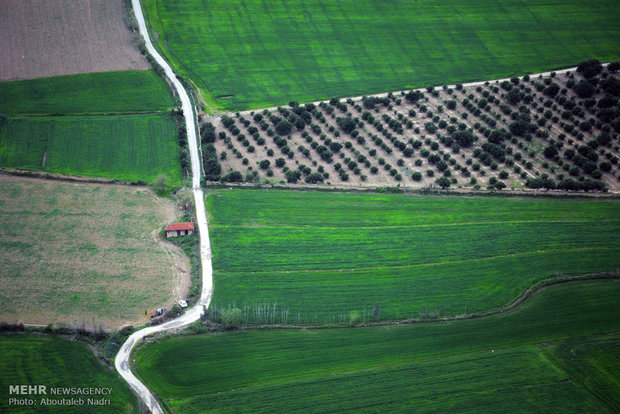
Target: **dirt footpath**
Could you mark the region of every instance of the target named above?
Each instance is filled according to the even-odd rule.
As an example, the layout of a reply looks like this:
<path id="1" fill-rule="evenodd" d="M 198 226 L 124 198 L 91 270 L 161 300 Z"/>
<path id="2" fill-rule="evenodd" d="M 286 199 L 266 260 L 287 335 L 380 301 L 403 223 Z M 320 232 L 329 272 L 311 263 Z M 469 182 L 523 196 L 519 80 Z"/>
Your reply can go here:
<path id="1" fill-rule="evenodd" d="M 1 0 L 0 5 L 0 48 L 2 55 L 0 66 L 0 81 L 7 80 L 27 79 L 67 74 L 135 69 L 144 70 L 151 67 L 134 45 L 132 35 L 123 20 L 123 0 Z"/>

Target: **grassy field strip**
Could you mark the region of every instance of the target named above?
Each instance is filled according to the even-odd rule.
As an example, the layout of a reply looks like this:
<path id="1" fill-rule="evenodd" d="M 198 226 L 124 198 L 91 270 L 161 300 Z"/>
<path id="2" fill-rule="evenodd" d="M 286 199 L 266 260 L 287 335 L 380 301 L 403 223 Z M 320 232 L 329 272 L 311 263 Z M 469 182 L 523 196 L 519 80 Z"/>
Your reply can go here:
<path id="1" fill-rule="evenodd" d="M 615 249 L 595 250 L 559 251 L 474 260 L 465 262 L 352 271 L 293 271 L 286 273 L 265 273 L 257 275 L 249 275 L 245 272 L 231 273 L 215 273 L 215 303 L 220 309 L 231 304 L 243 310 L 248 323 L 267 323 L 265 313 L 255 314 L 258 309 L 278 307 L 275 315 L 270 313 L 277 323 L 349 323 L 351 310 L 359 312 L 359 322 L 415 318 L 435 312 L 442 316 L 457 315 L 495 309 L 506 305 L 515 299 L 530 286 L 541 280 L 557 274 L 574 275 L 604 271 L 620 268 L 620 258 Z M 378 304 L 380 308 L 379 315 L 375 317 L 372 312 Z"/>
<path id="2" fill-rule="evenodd" d="M 258 0 L 212 1 L 208 4 L 195 0 L 171 3 L 148 0 L 144 5 L 152 31 L 158 34 L 158 46 L 182 74 L 193 80 L 207 97 L 209 104 L 220 109 L 233 110 L 264 107 L 296 101 L 314 101 L 335 96 L 354 96 L 400 89 L 505 77 L 521 73 L 531 73 L 571 66 L 588 58 L 596 57 L 603 61 L 617 59 L 619 31 L 617 23 L 620 13 L 613 4 L 600 0 L 585 3 L 574 0 L 554 0 L 541 4 L 529 1 L 485 0 L 476 3 L 460 0 L 446 3 L 430 0 L 411 2 L 384 2 L 349 0 L 337 2 L 294 0 L 283 3 L 266 3 Z"/>
<path id="3" fill-rule="evenodd" d="M 253 391 L 240 388 L 270 386 L 284 387 L 297 381 L 309 381 L 304 387 L 297 384 L 295 395 L 312 395 L 308 391 L 335 376 L 350 385 L 363 378 L 373 387 L 371 371 L 365 375 L 337 376 L 349 372 L 381 367 L 377 372 L 394 367 L 394 380 L 416 385 L 416 377 L 405 370 L 398 374 L 403 365 L 432 359 L 485 352 L 471 357 L 471 361 L 488 357 L 490 351 L 520 347 L 563 340 L 570 337 L 586 337 L 620 330 L 619 308 L 617 298 L 620 293 L 620 281 L 590 281 L 568 283 L 547 288 L 530 298 L 514 311 L 486 318 L 450 322 L 352 329 L 244 331 L 226 334 L 170 338 L 143 348 L 137 353 L 137 363 L 142 377 L 166 400 L 184 400 L 188 403 L 199 395 L 208 395 L 211 402 L 220 398 L 243 402 L 244 394 Z M 445 395 L 467 386 L 463 381 L 429 381 L 424 382 L 431 390 L 429 395 Z M 560 378 L 556 368 L 551 369 L 544 361 L 529 354 L 532 360 L 522 368 L 528 370 L 535 365 L 546 367 L 537 371 L 541 378 Z M 543 407 L 565 392 L 578 392 L 576 388 L 539 395 L 543 400 L 527 399 L 527 403 Z M 513 411 L 526 402 L 520 399 L 482 397 L 484 401 L 511 403 Z M 318 403 L 331 397 L 330 388 L 326 387 L 318 394 L 312 394 Z M 411 403 L 408 394 L 393 399 L 402 404 Z M 447 364 L 449 359 L 429 362 L 429 367 Z M 381 399 L 381 394 L 367 393 L 368 400 Z M 478 391 L 488 388 L 490 377 L 486 377 Z M 499 365 L 511 359 L 498 358 Z M 464 382 L 475 381 L 470 375 Z M 447 371 L 437 368 L 437 375 Z M 492 382 L 502 378 L 493 376 Z M 476 367 L 483 370 L 484 363 Z"/>
<path id="4" fill-rule="evenodd" d="M 76 116 L 11 118 L 0 123 L 0 165 L 5 167 L 34 170 L 56 173 L 109 178 L 124 181 L 140 181 L 151 182 L 158 174 L 165 174 L 175 183 L 181 183 L 181 169 L 178 158 L 177 126 L 169 113 L 161 114 Z"/>
<path id="5" fill-rule="evenodd" d="M 272 228 L 250 227 L 242 229 L 214 228 L 212 237 L 214 248 L 214 267 L 220 271 L 249 271 L 257 269 L 292 270 L 374 267 L 441 262 L 490 257 L 530 251 L 587 247 L 619 248 L 620 220 L 609 223 L 550 223 L 542 222 L 536 223 L 524 223 L 476 224 L 446 228 L 442 226 L 411 229 L 407 228 L 370 229 L 358 228 L 325 229 L 321 228 Z"/>
<path id="6" fill-rule="evenodd" d="M 365 227 L 410 226 L 436 224 L 518 221 L 570 221 L 612 219 L 618 216 L 618 202 L 613 200 L 598 200 L 594 203 L 589 200 L 471 197 L 432 197 L 397 194 L 347 193 L 295 191 L 271 191 L 267 194 L 254 190 L 236 190 L 220 191 L 211 191 L 206 201 L 209 212 L 210 226 L 214 228 L 221 225 L 230 226 L 275 225 L 324 227 Z"/>
<path id="7" fill-rule="evenodd" d="M 168 111 L 175 104 L 166 84 L 152 69 L 148 71 L 129 71 L 94 73 L 61 76 L 9 82 L 0 82 L 0 114 L 5 116 L 34 115 L 56 115 L 141 112 Z"/>
<path id="8" fill-rule="evenodd" d="M 620 339 L 617 335 L 608 337 L 576 341 L 570 341 L 560 345 L 557 354 L 560 361 L 564 364 L 572 380 L 582 385 L 604 402 L 614 412 L 620 411 Z"/>
<path id="9" fill-rule="evenodd" d="M 557 249 L 530 251 L 488 257 L 477 259 L 468 259 L 451 261 L 437 262 L 431 262 L 413 265 L 387 266 L 334 269 L 327 269 L 319 271 L 323 273 L 338 272 L 336 273 L 347 272 L 371 271 L 378 270 L 403 269 L 416 268 L 449 264 L 472 263 L 477 263 L 481 261 L 492 260 L 513 257 L 522 257 L 540 254 L 555 253 L 580 252 L 603 252 L 607 250 L 615 252 L 615 249 L 611 248 L 589 247 L 581 248 Z M 279 274 L 302 273 L 313 273 L 317 270 L 270 270 L 262 271 L 244 271 L 243 274 L 254 274 L 258 275 L 265 274 Z M 217 273 L 222 275 L 238 273 L 236 272 L 227 272 L 223 271 Z"/>
<path id="10" fill-rule="evenodd" d="M 446 358 L 431 362 L 414 363 L 404 366 L 328 376 L 320 380 L 293 382 L 280 386 L 265 386 L 188 399 L 172 400 L 168 402 L 175 412 L 185 413 L 198 411 L 207 407 L 215 412 L 255 412 L 260 409 L 272 412 L 310 411 L 315 412 L 375 412 L 379 409 L 383 412 L 407 411 L 424 412 L 450 411 L 465 412 L 480 410 L 483 406 L 485 412 L 507 412 L 517 407 L 521 410 L 531 412 L 546 412 L 558 410 L 558 400 L 564 412 L 595 411 L 603 409 L 586 391 L 570 383 L 543 359 L 535 347 L 523 347 L 478 355 Z"/>
<path id="11" fill-rule="evenodd" d="M 363 229 L 375 229 L 428 228 L 443 227 L 464 226 L 478 224 L 517 224 L 540 223 L 542 220 L 510 220 L 506 221 L 487 221 L 465 222 L 426 224 L 400 225 L 386 225 L 362 226 Z M 219 225 L 215 227 L 232 229 L 245 228 L 269 228 L 286 229 L 313 228 L 313 225 L 288 225 L 284 224 L 278 225 L 253 224 L 247 225 Z M 575 220 L 568 219 L 564 220 L 544 220 L 545 223 L 591 223 L 591 220 Z M 613 223 L 619 220 L 613 218 L 602 219 L 596 222 Z M 342 230 L 342 226 L 320 226 L 321 229 L 335 229 Z"/>
<path id="12" fill-rule="evenodd" d="M 3 397 L 0 401 L 0 411 L 5 412 L 35 413 L 46 412 L 57 413 L 108 412 L 112 413 L 127 412 L 136 412 L 138 408 L 136 398 L 130 391 L 127 385 L 120 380 L 117 375 L 104 367 L 95 357 L 86 344 L 48 336 L 18 334 L 13 335 L 0 335 L 0 352 L 3 356 L 0 360 L 0 387 L 3 391 Z M 112 388 L 111 395 L 67 395 L 63 398 L 82 398 L 86 401 L 88 397 L 99 399 L 103 397 L 110 398 L 110 405 L 103 406 L 71 405 L 25 407 L 9 406 L 9 385 L 45 385 L 47 389 L 59 387 L 101 387 Z M 64 397 L 52 394 L 40 396 L 56 400 Z M 40 400 L 38 396 L 31 395 L 36 401 Z"/>

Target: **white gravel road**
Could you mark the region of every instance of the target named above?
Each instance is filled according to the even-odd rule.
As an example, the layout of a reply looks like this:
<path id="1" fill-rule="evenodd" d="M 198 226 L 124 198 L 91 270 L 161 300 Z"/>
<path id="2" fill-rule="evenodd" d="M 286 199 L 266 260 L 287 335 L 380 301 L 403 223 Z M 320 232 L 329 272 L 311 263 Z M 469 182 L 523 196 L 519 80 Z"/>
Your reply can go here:
<path id="1" fill-rule="evenodd" d="M 204 306 L 208 307 L 211 300 L 213 287 L 212 276 L 211 250 L 208 232 L 207 220 L 202 191 L 200 187 L 200 164 L 196 126 L 192 104 L 187 93 L 168 64 L 159 54 L 152 44 L 147 31 L 144 18 L 139 0 L 132 0 L 133 10 L 148 51 L 165 71 L 166 76 L 174 86 L 181 100 L 187 131 L 188 142 L 190 153 L 193 178 L 192 183 L 196 209 L 196 215 L 200 238 L 202 270 L 202 291 L 198 304 L 187 310 L 181 317 L 157 326 L 149 327 L 133 333 L 121 347 L 115 359 L 115 368 L 144 402 L 150 411 L 154 413 L 164 413 L 159 404 L 147 387 L 134 376 L 130 369 L 129 359 L 132 348 L 143 338 L 154 333 L 180 328 L 186 326 L 199 319 Z"/>

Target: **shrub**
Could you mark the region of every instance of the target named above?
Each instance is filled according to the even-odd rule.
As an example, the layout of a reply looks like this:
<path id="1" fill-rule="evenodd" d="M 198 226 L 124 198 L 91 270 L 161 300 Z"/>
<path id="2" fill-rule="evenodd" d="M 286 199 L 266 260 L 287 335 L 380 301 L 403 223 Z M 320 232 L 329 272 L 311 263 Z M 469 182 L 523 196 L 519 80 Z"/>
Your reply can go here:
<path id="1" fill-rule="evenodd" d="M 318 183 L 323 182 L 323 176 L 321 173 L 317 172 L 316 173 L 312 173 L 308 174 L 305 178 L 305 182 L 308 183 L 314 184 Z"/>
<path id="2" fill-rule="evenodd" d="M 446 177 L 441 177 L 436 180 L 436 184 L 437 184 L 443 188 L 445 189 L 446 188 L 450 187 L 451 183 L 450 179 L 449 179 Z"/>
<path id="3" fill-rule="evenodd" d="M 242 174 L 238 171 L 233 170 L 228 173 L 220 179 L 224 182 L 242 182 L 243 178 Z"/>
<path id="4" fill-rule="evenodd" d="M 578 96 L 583 99 L 592 97 L 593 96 L 595 92 L 595 88 L 589 81 L 585 80 L 582 80 L 575 84 L 576 85 L 572 88 Z"/>
<path id="5" fill-rule="evenodd" d="M 577 68 L 577 72 L 581 74 L 587 78 L 591 78 L 601 73 L 603 69 L 602 64 L 596 58 L 591 60 L 585 61 L 579 64 Z"/>
<path id="6" fill-rule="evenodd" d="M 222 311 L 221 319 L 222 323 L 227 330 L 234 329 L 240 325 L 242 321 L 242 311 L 237 308 L 233 308 Z"/>
<path id="7" fill-rule="evenodd" d="M 297 183 L 298 181 L 301 177 L 301 173 L 297 170 L 288 170 L 285 174 L 286 178 L 288 183 Z"/>
<path id="8" fill-rule="evenodd" d="M 356 122 L 349 116 L 345 117 L 338 117 L 336 121 L 338 125 L 345 133 L 350 134 L 354 130 L 356 126 Z"/>
<path id="9" fill-rule="evenodd" d="M 292 124 L 286 120 L 280 120 L 275 126 L 275 130 L 277 134 L 282 136 L 290 134 L 292 128 Z"/>
<path id="10" fill-rule="evenodd" d="M 417 172 L 413 172 L 411 177 L 413 180 L 418 182 L 421 181 L 422 177 L 422 175 L 421 173 L 416 171 Z"/>
<path id="11" fill-rule="evenodd" d="M 475 137 L 471 131 L 467 130 L 462 130 L 460 131 L 455 131 L 455 132 L 451 134 L 451 137 L 456 143 L 462 147 L 468 147 L 472 145 L 475 140 Z"/>

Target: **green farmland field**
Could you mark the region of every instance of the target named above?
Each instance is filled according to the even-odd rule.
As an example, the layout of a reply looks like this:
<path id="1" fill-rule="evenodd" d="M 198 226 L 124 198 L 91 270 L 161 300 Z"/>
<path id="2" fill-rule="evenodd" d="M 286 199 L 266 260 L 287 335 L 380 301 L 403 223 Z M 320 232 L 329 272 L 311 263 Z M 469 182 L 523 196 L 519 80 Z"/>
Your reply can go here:
<path id="1" fill-rule="evenodd" d="M 573 380 L 581 384 L 603 401 L 615 412 L 620 412 L 620 340 L 616 335 L 608 337 L 566 342 L 558 347 L 558 355 L 561 361 L 566 365 L 566 369 Z"/>
<path id="2" fill-rule="evenodd" d="M 0 123 L 0 166 L 57 173 L 109 178 L 125 181 L 150 181 L 159 174 L 167 174 L 174 183 L 181 183 L 181 168 L 179 162 L 179 149 L 176 124 L 170 114 L 140 114 L 136 115 L 37 117 L 10 118 Z"/>
<path id="3" fill-rule="evenodd" d="M 0 82 L 0 114 L 13 116 L 18 115 L 47 114 L 64 115 L 69 114 L 167 111 L 174 105 L 168 86 L 153 70 L 147 71 L 136 71 L 89 73 L 78 75 L 69 75 L 10 82 Z"/>
<path id="4" fill-rule="evenodd" d="M 90 412 L 105 413 L 138 412 L 136 397 L 130 391 L 127 385 L 112 371 L 102 366 L 85 344 L 52 337 L 19 334 L 21 335 L 0 335 L 0 372 L 0 388 L 2 395 L 0 402 L 0 411 L 12 413 L 77 413 Z M 9 395 L 9 385 L 46 385 L 49 395 L 27 395 L 38 403 L 44 396 L 56 401 L 63 397 L 51 394 L 49 390 L 56 387 L 71 388 L 98 387 L 112 388 L 110 396 L 94 395 L 94 399 L 110 398 L 110 405 L 97 407 L 87 405 L 88 395 L 67 395 L 63 398 L 82 398 L 86 404 L 82 406 L 75 405 L 45 406 L 27 407 L 9 406 L 9 398 L 14 397 L 24 398 L 25 396 Z"/>
<path id="5" fill-rule="evenodd" d="M 191 78 L 206 95 L 210 105 L 220 109 L 234 110 L 285 104 L 292 100 L 305 101 L 341 96 L 359 95 L 408 88 L 496 78 L 572 66 L 590 58 L 609 60 L 620 58 L 620 8 L 612 1 L 553 0 L 542 2 L 523 0 L 440 1 L 436 0 L 400 1 L 353 0 L 289 0 L 281 2 L 267 2 L 255 0 L 217 0 L 213 1 L 187 0 L 171 2 L 146 0 L 143 6 L 160 48 L 181 73 Z"/>
<path id="6" fill-rule="evenodd" d="M 380 411 L 435 412 L 479 412 L 482 406 L 486 412 L 601 412 L 604 405 L 578 383 L 569 381 L 563 366 L 556 364 L 552 349 L 534 345 L 615 332 L 620 329 L 620 283 L 616 281 L 569 282 L 549 287 L 528 299 L 515 311 L 486 318 L 437 323 L 346 329 L 264 330 L 171 338 L 143 347 L 136 355 L 140 376 L 177 412 L 202 412 L 209 409 L 218 412 L 285 412 L 307 410 L 319 412 Z"/>
<path id="7" fill-rule="evenodd" d="M 0 114 L 4 115 L 61 114 L 106 113 L 168 111 L 174 104 L 167 85 L 159 75 L 151 71 L 129 71 L 79 74 L 10 82 L 0 82 Z"/>
<path id="8" fill-rule="evenodd" d="M 243 310 L 247 323 L 348 323 L 351 311 L 357 314 L 360 322 L 418 317 L 429 312 L 450 315 L 482 311 L 500 307 L 514 300 L 527 288 L 538 281 L 559 274 L 573 275 L 616 270 L 620 268 L 620 202 L 605 200 L 579 200 L 449 197 L 248 190 L 221 190 L 212 192 L 207 198 L 214 257 L 214 307 L 236 306 Z M 373 315 L 377 306 L 379 315 Z"/>

